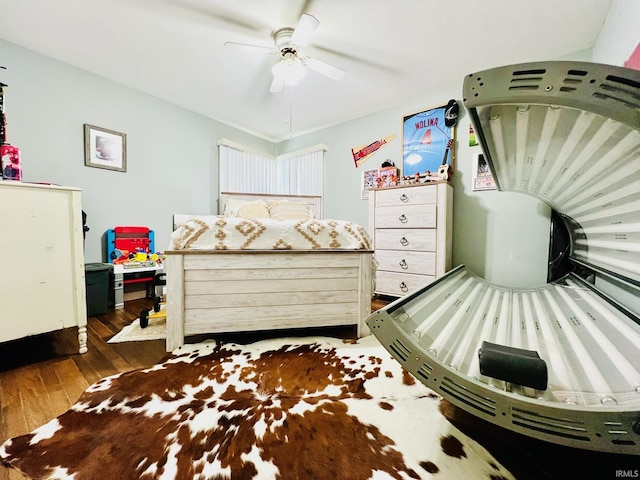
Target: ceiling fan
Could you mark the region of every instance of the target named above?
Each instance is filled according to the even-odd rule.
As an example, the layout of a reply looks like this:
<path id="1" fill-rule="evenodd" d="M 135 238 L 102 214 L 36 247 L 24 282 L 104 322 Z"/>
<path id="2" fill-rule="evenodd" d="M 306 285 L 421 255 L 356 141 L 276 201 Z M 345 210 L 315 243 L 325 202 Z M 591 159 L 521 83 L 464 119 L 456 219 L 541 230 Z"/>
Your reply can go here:
<path id="1" fill-rule="evenodd" d="M 318 19 L 311 14 L 303 13 L 295 29 L 290 27 L 281 28 L 273 33 L 274 47 L 269 47 L 233 42 L 224 42 L 226 47 L 247 51 L 271 54 L 280 54 L 281 60 L 272 67 L 273 80 L 269 91 L 275 93 L 280 92 L 285 85 L 295 85 L 305 77 L 308 69 L 316 71 L 336 81 L 341 80 L 345 74 L 343 70 L 319 60 L 302 54 L 301 47 L 307 46 L 310 42 L 312 34 L 319 25 Z"/>

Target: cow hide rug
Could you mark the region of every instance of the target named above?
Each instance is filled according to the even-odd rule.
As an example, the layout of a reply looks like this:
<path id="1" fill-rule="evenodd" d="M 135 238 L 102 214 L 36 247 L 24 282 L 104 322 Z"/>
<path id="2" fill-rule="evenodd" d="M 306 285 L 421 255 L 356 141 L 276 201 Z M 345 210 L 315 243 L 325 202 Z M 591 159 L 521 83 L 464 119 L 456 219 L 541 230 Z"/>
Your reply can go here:
<path id="1" fill-rule="evenodd" d="M 166 361 L 151 368 L 137 370 L 105 378 L 92 385 L 68 411 L 30 433 L 8 440 L 0 448 L 2 463 L 36 479 L 266 479 L 355 480 L 378 479 L 509 479 L 514 477 L 480 445 L 451 425 L 439 411 L 440 397 L 409 375 L 371 335 L 356 342 L 322 337 L 271 339 L 247 345 L 206 343 L 181 346 Z"/>

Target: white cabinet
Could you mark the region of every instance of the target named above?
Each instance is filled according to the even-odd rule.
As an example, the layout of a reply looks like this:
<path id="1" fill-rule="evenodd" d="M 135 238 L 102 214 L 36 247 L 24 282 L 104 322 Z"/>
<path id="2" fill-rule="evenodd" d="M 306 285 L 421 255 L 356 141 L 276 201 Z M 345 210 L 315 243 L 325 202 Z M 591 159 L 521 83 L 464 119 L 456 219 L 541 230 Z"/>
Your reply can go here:
<path id="1" fill-rule="evenodd" d="M 83 229 L 81 203 L 81 190 L 74 188 L 33 184 L 0 180 L 0 342 L 77 326 L 79 339 L 79 353 L 86 353 L 86 310 Z"/>
<path id="2" fill-rule="evenodd" d="M 452 236 L 452 188 L 450 184 L 443 182 L 371 190 L 369 198 L 369 228 L 374 242 L 375 256 L 377 264 L 375 293 L 396 296 L 402 296 L 427 284 L 441 276 L 451 268 Z"/>

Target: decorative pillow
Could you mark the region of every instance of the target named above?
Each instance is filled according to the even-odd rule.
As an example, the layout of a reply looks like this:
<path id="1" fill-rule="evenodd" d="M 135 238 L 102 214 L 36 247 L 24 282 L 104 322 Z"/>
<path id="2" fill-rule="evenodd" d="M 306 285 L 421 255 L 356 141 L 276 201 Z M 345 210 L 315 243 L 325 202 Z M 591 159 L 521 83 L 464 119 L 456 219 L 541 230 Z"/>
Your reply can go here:
<path id="1" fill-rule="evenodd" d="M 229 199 L 226 204 L 224 209 L 223 215 L 228 216 L 239 216 L 238 212 L 241 207 L 254 204 L 263 206 L 267 213 L 266 218 L 269 218 L 268 212 L 268 208 L 267 203 L 263 200 L 249 200 Z"/>
<path id="2" fill-rule="evenodd" d="M 261 202 L 253 202 L 245 204 L 241 206 L 237 209 L 237 216 L 248 219 L 270 218 L 270 212 L 266 202 L 259 201 Z"/>
<path id="3" fill-rule="evenodd" d="M 268 206 L 271 218 L 275 220 L 308 220 L 313 218 L 309 204 L 300 202 L 292 202 L 283 200 L 281 201 L 277 201 L 269 202 Z"/>

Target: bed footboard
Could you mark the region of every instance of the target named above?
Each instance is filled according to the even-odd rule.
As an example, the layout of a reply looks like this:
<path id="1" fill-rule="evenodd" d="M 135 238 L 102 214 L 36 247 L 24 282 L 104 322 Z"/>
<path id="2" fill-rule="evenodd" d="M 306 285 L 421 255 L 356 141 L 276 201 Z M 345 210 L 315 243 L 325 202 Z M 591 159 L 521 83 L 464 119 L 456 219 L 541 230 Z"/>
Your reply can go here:
<path id="1" fill-rule="evenodd" d="M 370 333 L 365 321 L 371 312 L 372 280 L 372 254 L 371 250 L 240 251 L 187 251 L 167 251 L 165 267 L 167 275 L 167 351 L 172 351 L 183 344 L 185 336 L 213 333 L 350 325 L 357 325 L 357 336 L 364 336 Z"/>

